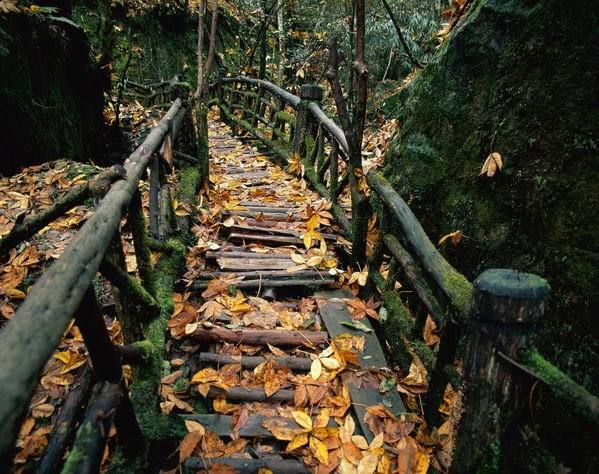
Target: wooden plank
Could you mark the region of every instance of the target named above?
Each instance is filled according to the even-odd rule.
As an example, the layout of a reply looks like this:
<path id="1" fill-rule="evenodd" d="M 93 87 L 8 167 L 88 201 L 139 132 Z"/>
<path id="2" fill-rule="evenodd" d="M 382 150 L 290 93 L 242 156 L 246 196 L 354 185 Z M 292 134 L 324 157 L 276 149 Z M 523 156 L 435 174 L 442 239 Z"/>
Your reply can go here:
<path id="1" fill-rule="evenodd" d="M 345 298 L 352 298 L 352 294 L 348 291 L 337 290 L 333 291 L 321 292 L 315 294 L 322 320 L 331 338 L 343 333 L 365 337 L 365 349 L 359 356 L 361 367 L 387 367 L 387 363 L 382 349 L 374 331 L 367 333 L 342 325 L 341 322 L 352 322 L 353 320 L 345 302 L 340 299 Z M 366 407 L 383 403 L 395 414 L 405 413 L 406 409 L 397 390 L 392 390 L 383 395 L 376 388 L 365 386 L 358 387 L 353 383 L 349 383 L 348 387 L 356 417 L 366 438 L 369 442 L 374 438 L 373 434 L 363 420 L 366 412 Z M 369 321 L 365 318 L 360 321 L 372 329 Z"/>
<path id="2" fill-rule="evenodd" d="M 187 337 L 208 342 L 221 342 L 238 343 L 242 342 L 251 345 L 265 345 L 268 343 L 278 346 L 311 346 L 323 344 L 329 339 L 328 334 L 322 331 L 288 330 L 251 329 L 245 328 L 235 331 L 223 327 L 216 326 L 209 328 L 199 327 Z"/>
<path id="3" fill-rule="evenodd" d="M 239 386 L 233 387 L 226 390 L 214 386 L 209 389 L 207 396 L 209 398 L 216 398 L 223 397 L 229 400 L 249 401 L 272 402 L 289 402 L 294 400 L 296 390 L 290 389 L 279 390 L 268 397 L 263 389 L 255 388 L 247 388 Z"/>
<path id="4" fill-rule="evenodd" d="M 229 235 L 229 239 L 234 240 L 251 241 L 268 243 L 270 245 L 277 244 L 281 245 L 296 244 L 303 244 L 303 240 L 298 237 L 275 235 L 258 234 L 248 233 L 243 233 L 233 232 Z"/>
<path id="5" fill-rule="evenodd" d="M 243 280 L 233 284 L 236 288 L 273 288 L 294 287 L 317 286 L 328 286 L 336 283 L 336 279 L 329 277 L 324 278 L 312 278 L 306 279 L 296 278 L 280 279 L 282 278 L 272 279 L 263 278 L 261 279 Z M 192 288 L 197 289 L 207 288 L 211 280 L 201 280 L 193 283 Z"/>
<path id="6" fill-rule="evenodd" d="M 299 429 L 300 427 L 292 418 L 276 417 L 269 417 L 261 415 L 251 415 L 244 426 L 239 429 L 239 436 L 244 437 L 261 438 L 270 439 L 274 438 L 271 432 L 263 427 L 262 423 L 267 420 L 271 420 L 284 423 L 286 427 L 293 429 Z M 208 430 L 212 431 L 221 436 L 226 436 L 230 437 L 232 430 L 232 416 L 228 415 L 214 414 L 188 414 L 180 415 L 182 419 L 197 421 Z M 327 426 L 333 428 L 338 426 L 332 418 Z"/>
<path id="7" fill-rule="evenodd" d="M 209 280 L 217 278 L 235 276 L 242 277 L 246 280 L 259 279 L 279 279 L 316 278 L 327 277 L 331 276 L 325 271 L 321 271 L 314 269 L 309 269 L 289 272 L 291 271 L 283 270 L 264 270 L 242 271 L 232 272 L 210 271 L 198 272 L 196 275 L 196 280 Z"/>
<path id="8" fill-rule="evenodd" d="M 233 250 L 233 249 L 229 251 L 225 250 L 217 251 L 206 251 L 206 259 L 216 259 L 221 257 L 228 258 L 237 258 L 260 259 L 283 259 L 288 260 L 290 263 L 291 261 L 289 254 L 278 252 L 261 253 L 241 250 Z M 235 247 L 235 249 L 240 249 L 244 247 Z"/>
<path id="9" fill-rule="evenodd" d="M 233 357 L 226 355 L 209 352 L 203 352 L 198 355 L 200 361 L 204 363 L 225 364 L 241 364 L 242 367 L 250 368 L 254 368 L 268 360 L 266 357 L 258 356 L 253 356 Z M 284 357 L 273 357 L 272 358 L 277 364 L 291 368 L 293 370 L 309 371 L 311 367 L 311 360 L 307 358 L 301 357 L 286 356 Z"/>
<path id="10" fill-rule="evenodd" d="M 254 231 L 267 233 L 274 234 L 278 234 L 292 236 L 300 240 L 301 233 L 297 231 L 293 230 L 269 227 L 265 227 L 246 225 L 235 224 L 225 229 L 238 229 L 242 231 Z M 332 241 L 336 241 L 338 237 L 334 234 L 326 233 L 320 233 L 326 240 Z"/>
<path id="11" fill-rule="evenodd" d="M 224 270 L 284 270 L 294 263 L 289 259 L 279 259 L 257 258 L 243 258 L 235 257 L 231 258 L 225 257 L 216 258 L 216 260 L 220 268 Z"/>
<path id="12" fill-rule="evenodd" d="M 234 216 L 249 217 L 256 218 L 260 216 L 273 220 L 286 221 L 302 220 L 302 216 L 298 213 L 292 212 L 287 213 L 283 212 L 257 212 L 237 210 L 220 210 L 221 215 L 228 216 Z"/>
<path id="13" fill-rule="evenodd" d="M 268 469 L 274 473 L 297 474 L 304 474 L 309 472 L 303 462 L 293 459 L 252 459 L 220 458 L 206 459 L 200 458 L 189 458 L 184 462 L 185 467 L 194 471 L 209 470 L 213 467 L 224 464 L 233 468 L 237 472 L 241 474 L 256 474 L 262 469 Z"/>

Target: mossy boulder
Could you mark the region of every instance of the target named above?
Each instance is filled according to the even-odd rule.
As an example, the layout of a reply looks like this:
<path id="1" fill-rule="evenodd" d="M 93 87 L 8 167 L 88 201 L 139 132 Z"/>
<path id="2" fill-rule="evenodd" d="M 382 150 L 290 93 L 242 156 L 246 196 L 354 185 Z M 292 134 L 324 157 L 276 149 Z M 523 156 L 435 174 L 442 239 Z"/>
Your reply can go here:
<path id="1" fill-rule="evenodd" d="M 96 68 L 82 29 L 64 18 L 39 15 L 16 14 L 3 17 L 0 23 L 0 69 L 2 73 L 0 84 L 0 109 L 2 113 L 2 132 L 0 136 L 0 173 L 7 174 L 15 172 L 25 165 L 45 162 L 60 158 L 84 161 L 91 158 L 98 163 L 102 149 L 104 94 L 110 85 L 108 75 Z"/>
<path id="2" fill-rule="evenodd" d="M 547 277 L 554 291 L 537 342 L 543 354 L 596 394 L 599 387 L 597 312 L 599 303 L 599 207 L 598 131 L 599 63 L 596 46 L 599 42 L 599 16 L 594 1 L 580 0 L 565 3 L 554 0 L 474 0 L 468 12 L 429 64 L 396 99 L 402 106 L 398 117 L 400 126 L 389 148 L 384 173 L 418 216 L 432 241 L 458 229 L 467 236 L 457 247 L 446 245 L 443 251 L 451 263 L 471 280 L 485 269 L 493 267 L 513 268 Z M 502 154 L 504 169 L 493 177 L 479 176 L 483 163 L 491 151 Z"/>

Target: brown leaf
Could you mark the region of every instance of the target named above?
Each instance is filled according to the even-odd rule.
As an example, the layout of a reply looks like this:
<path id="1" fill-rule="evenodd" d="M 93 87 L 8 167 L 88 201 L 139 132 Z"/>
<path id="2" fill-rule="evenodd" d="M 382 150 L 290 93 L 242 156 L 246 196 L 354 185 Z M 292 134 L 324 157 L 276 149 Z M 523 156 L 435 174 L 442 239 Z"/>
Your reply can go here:
<path id="1" fill-rule="evenodd" d="M 185 436 L 180 445 L 179 450 L 179 462 L 182 463 L 186 459 L 191 456 L 197 445 L 200 441 L 204 435 L 204 431 L 200 430 L 190 432 Z"/>

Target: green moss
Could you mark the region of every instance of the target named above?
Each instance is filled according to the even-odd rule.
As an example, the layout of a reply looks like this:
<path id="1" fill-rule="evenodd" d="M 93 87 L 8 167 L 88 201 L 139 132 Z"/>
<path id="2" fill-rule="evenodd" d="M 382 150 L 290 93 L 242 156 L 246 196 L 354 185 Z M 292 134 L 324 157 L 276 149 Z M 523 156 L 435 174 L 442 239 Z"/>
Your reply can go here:
<path id="1" fill-rule="evenodd" d="M 62 474 L 70 474 L 79 472 L 79 464 L 86 458 L 87 449 L 89 444 L 93 439 L 96 433 L 94 428 L 91 422 L 85 422 L 79 428 L 70 453 L 66 460 L 62 470 Z"/>
<path id="2" fill-rule="evenodd" d="M 294 115 L 284 111 L 280 111 L 276 113 L 276 118 L 292 125 L 293 126 L 295 126 L 296 121 Z"/>
<path id="3" fill-rule="evenodd" d="M 182 391 L 186 389 L 189 383 L 189 379 L 185 377 L 180 377 L 173 385 L 173 390 L 176 392 Z"/>
<path id="4" fill-rule="evenodd" d="M 465 322 L 467 319 L 470 307 L 472 288 L 472 284 L 461 274 L 455 271 L 446 271 L 444 274 L 444 279 L 443 283 L 446 290 L 451 299 L 452 305 L 456 308 L 459 313 L 460 319 Z"/>
<path id="5" fill-rule="evenodd" d="M 154 345 L 151 341 L 145 340 L 144 341 L 140 341 L 133 343 L 133 345 L 141 350 L 144 361 L 147 361 L 151 359 L 156 349 Z"/>
<path id="6" fill-rule="evenodd" d="M 501 445 L 499 440 L 496 440 L 491 443 L 487 450 L 487 453 L 483 461 L 477 470 L 477 474 L 492 474 L 500 472 L 501 456 Z"/>
<path id="7" fill-rule="evenodd" d="M 520 356 L 521 361 L 534 373 L 538 375 L 540 379 L 545 381 L 550 389 L 561 403 L 565 403 L 569 408 L 593 423 L 599 427 L 599 398 L 593 395 L 582 386 L 578 384 L 565 374 L 557 367 L 545 359 L 540 353 L 533 349 L 524 351 Z"/>

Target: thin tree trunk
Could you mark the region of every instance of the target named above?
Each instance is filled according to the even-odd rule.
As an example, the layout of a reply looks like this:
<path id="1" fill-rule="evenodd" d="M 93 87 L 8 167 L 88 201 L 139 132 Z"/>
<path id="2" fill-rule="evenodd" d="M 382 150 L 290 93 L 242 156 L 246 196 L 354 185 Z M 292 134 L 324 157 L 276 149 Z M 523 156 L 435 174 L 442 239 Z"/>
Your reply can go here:
<path id="1" fill-rule="evenodd" d="M 284 6 L 285 0 L 278 0 L 277 9 L 278 44 L 279 50 L 278 84 L 282 87 L 284 83 L 285 73 L 285 51 L 284 10 Z"/>
<path id="2" fill-rule="evenodd" d="M 264 37 L 260 44 L 260 52 L 259 73 L 258 75 L 259 79 L 264 79 L 265 75 L 266 67 L 267 45 L 267 33 L 268 29 L 266 26 Z M 262 0 L 262 11 L 264 19 L 265 24 L 268 24 L 269 13 L 267 10 L 267 0 Z"/>
<path id="3" fill-rule="evenodd" d="M 203 47 L 204 39 L 203 41 L 204 31 L 204 16 L 205 6 L 206 0 L 200 0 L 198 8 L 198 33 L 197 56 L 197 81 L 196 98 L 200 99 L 203 88 L 204 69 L 203 60 Z"/>
<path id="4" fill-rule="evenodd" d="M 389 5 L 387 0 L 381 0 L 393 24 L 399 39 L 408 57 L 412 63 L 416 67 L 422 67 L 421 63 L 415 58 L 407 43 L 398 23 Z"/>
<path id="5" fill-rule="evenodd" d="M 214 58 L 216 49 L 216 39 L 218 19 L 218 0 L 213 0 L 212 7 L 211 25 L 208 56 L 205 74 L 205 77 L 203 83 L 204 87 L 203 94 L 205 96 L 207 92 L 210 73 L 214 62 Z"/>

